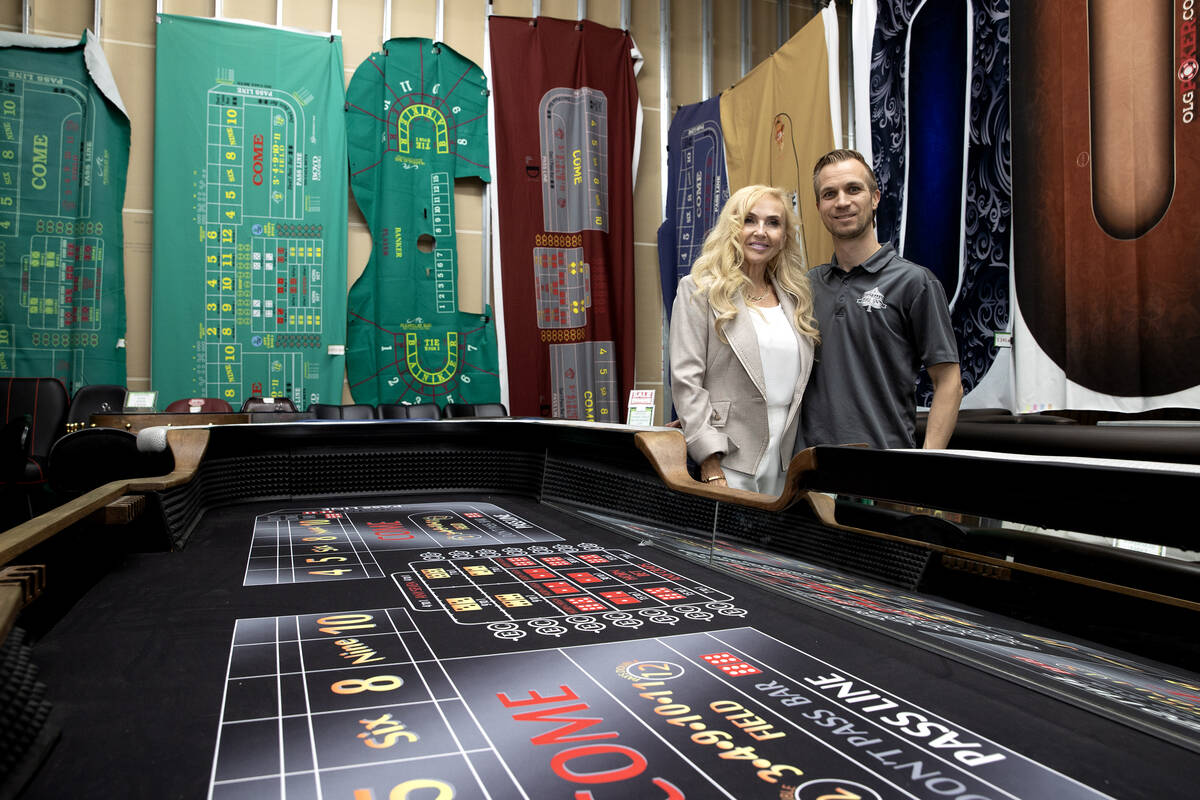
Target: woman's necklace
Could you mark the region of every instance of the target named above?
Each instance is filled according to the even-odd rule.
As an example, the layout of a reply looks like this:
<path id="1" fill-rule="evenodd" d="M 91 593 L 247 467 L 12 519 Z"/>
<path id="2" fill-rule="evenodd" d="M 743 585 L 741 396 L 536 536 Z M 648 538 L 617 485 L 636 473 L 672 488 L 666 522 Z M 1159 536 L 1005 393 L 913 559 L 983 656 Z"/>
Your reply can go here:
<path id="1" fill-rule="evenodd" d="M 748 293 L 745 296 L 748 303 L 757 304 L 771 294 L 773 286 L 768 282 L 763 291 L 757 295 L 752 295 Z"/>

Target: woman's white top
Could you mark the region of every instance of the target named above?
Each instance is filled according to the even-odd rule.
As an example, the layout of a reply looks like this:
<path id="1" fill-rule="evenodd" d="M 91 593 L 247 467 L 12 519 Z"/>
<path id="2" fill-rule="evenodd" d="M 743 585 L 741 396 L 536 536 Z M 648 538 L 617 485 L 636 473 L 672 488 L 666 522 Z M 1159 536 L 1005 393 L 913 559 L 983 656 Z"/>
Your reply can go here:
<path id="1" fill-rule="evenodd" d="M 724 467 L 728 485 L 732 487 L 777 496 L 783 491 L 785 474 L 780 467 L 780 441 L 800 370 L 800 354 L 795 332 L 781 305 L 770 307 L 750 307 L 748 311 L 756 331 L 765 384 L 769 435 L 767 449 L 754 475 Z"/>

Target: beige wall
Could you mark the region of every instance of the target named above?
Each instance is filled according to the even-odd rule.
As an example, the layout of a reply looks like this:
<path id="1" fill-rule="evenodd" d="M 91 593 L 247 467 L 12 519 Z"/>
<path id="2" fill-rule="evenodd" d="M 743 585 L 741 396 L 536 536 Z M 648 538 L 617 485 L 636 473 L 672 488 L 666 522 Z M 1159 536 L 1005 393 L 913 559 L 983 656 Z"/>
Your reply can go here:
<path id="1" fill-rule="evenodd" d="M 662 216 L 661 177 L 662 162 L 661 115 L 677 106 L 701 101 L 701 0 L 671 0 L 671 109 L 662 109 L 660 88 L 659 3 L 652 0 L 631 0 L 631 32 L 646 60 L 637 80 L 645 117 L 634 203 L 637 342 L 635 379 L 639 388 L 658 389 L 658 418 L 662 419 L 662 317 L 655 235 Z M 127 384 L 132 389 L 151 389 L 150 359 L 154 141 L 155 0 L 100 0 L 100 40 L 132 120 L 132 147 L 124 212 L 127 319 Z M 358 65 L 388 37 L 435 35 L 435 0 L 393 0 L 390 31 L 383 35 L 385 0 L 339 0 L 336 28 L 342 34 L 346 82 Z M 481 311 L 482 183 L 467 179 L 456 186 L 460 272 L 459 299 L 463 309 Z M 718 92 L 741 77 L 741 17 L 739 0 L 714 0 L 712 87 Z M 95 0 L 30 0 L 29 33 L 77 39 L 84 28 L 94 28 Z M 444 0 L 444 41 L 483 67 L 487 0 Z M 750 0 L 752 63 L 767 58 L 776 46 L 778 9 L 775 0 Z M 282 23 L 287 26 L 325 32 L 330 29 L 332 0 L 282 0 Z M 371 249 L 370 233 L 351 195 L 347 273 L 350 285 L 361 275 Z M 276 24 L 277 0 L 222 0 L 222 17 Z M 215 15 L 215 0 L 163 0 L 164 13 L 208 17 Z M 620 26 L 620 0 L 587 0 L 587 19 L 615 27 Z M 22 4 L 17 0 L 0 0 L 0 30 L 22 31 Z M 528 17 L 532 12 L 531 0 L 494 0 L 491 14 Z M 795 0 L 789 4 L 789 26 L 794 33 L 813 17 L 813 1 Z M 541 0 L 541 15 L 575 19 L 577 0 Z"/>

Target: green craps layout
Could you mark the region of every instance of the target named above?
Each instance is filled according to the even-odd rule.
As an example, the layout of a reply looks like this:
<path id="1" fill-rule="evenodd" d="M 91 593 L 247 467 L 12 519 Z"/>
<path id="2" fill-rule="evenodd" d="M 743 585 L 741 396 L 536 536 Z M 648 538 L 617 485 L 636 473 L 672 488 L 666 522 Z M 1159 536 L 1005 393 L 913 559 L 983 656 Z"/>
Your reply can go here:
<path id="1" fill-rule="evenodd" d="M 358 67 L 347 90 L 346 121 L 352 190 L 374 239 L 370 261 L 349 294 L 347 369 L 353 398 L 360 403 L 405 403 L 496 402 L 499 398 L 494 324 L 489 307 L 480 315 L 458 309 L 458 258 L 456 242 L 454 179 L 473 176 L 489 182 L 486 79 L 481 69 L 446 45 L 419 38 L 392 39 Z"/>

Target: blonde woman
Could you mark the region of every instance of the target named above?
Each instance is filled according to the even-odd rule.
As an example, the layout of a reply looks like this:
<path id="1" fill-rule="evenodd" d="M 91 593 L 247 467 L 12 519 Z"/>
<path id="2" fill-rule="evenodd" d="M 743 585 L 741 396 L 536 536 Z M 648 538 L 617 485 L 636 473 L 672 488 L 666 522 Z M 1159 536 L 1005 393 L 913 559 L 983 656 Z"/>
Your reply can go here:
<path id="1" fill-rule="evenodd" d="M 812 294 L 805 271 L 793 213 L 782 190 L 756 184 L 740 189 L 728 199 L 689 275 L 681 281 L 673 308 L 670 331 L 671 383 L 674 403 L 692 459 L 699 464 L 701 481 L 778 496 L 783 489 L 786 468 L 793 454 L 802 396 L 812 368 L 814 348 L 819 338 L 812 314 Z"/>

